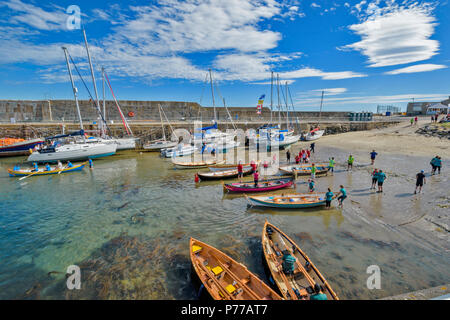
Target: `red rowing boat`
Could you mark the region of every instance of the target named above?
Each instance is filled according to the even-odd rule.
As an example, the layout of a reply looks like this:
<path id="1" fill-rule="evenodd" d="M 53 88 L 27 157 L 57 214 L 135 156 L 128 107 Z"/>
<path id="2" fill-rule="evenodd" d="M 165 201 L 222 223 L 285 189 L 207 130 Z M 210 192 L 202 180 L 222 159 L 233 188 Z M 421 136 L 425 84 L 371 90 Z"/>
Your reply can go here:
<path id="1" fill-rule="evenodd" d="M 256 187 L 253 182 L 239 183 L 228 184 L 224 184 L 224 191 L 231 192 L 244 193 L 267 192 L 291 187 L 294 183 L 293 179 L 273 179 L 275 180 L 260 181 Z"/>

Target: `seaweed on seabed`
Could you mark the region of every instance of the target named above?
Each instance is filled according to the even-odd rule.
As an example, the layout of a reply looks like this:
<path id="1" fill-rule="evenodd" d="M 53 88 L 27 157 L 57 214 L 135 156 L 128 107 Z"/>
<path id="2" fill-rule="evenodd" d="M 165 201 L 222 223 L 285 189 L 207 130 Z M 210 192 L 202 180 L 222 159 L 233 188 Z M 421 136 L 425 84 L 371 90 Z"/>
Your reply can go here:
<path id="1" fill-rule="evenodd" d="M 76 299 L 125 300 L 129 299 L 138 300 L 142 299 L 151 300 L 173 299 L 185 292 L 189 285 L 183 275 L 188 273 L 190 267 L 188 258 L 182 254 L 185 249 L 181 244 L 175 247 L 170 246 L 171 239 L 151 238 L 144 236 L 130 236 L 125 234 L 111 240 L 99 249 L 88 259 L 79 264 L 82 271 L 82 286 L 81 290 L 66 291 L 66 299 Z"/>

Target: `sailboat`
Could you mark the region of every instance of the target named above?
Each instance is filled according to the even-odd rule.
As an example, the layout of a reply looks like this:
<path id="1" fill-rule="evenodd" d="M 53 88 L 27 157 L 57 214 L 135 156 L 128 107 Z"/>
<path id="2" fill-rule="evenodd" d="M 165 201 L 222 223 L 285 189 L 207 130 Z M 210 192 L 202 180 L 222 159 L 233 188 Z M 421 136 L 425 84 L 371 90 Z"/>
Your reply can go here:
<path id="1" fill-rule="evenodd" d="M 162 129 L 163 139 L 150 142 L 144 145 L 143 148 L 145 151 L 152 152 L 158 152 L 162 150 L 163 149 L 172 148 L 176 147 L 178 143 L 173 141 L 167 141 L 163 122 L 162 113 L 164 113 L 164 115 L 172 130 L 173 132 L 173 129 L 170 124 L 169 120 L 168 119 L 163 109 L 162 111 L 161 105 L 158 105 L 159 112 L 161 121 L 161 125 Z"/>
<path id="2" fill-rule="evenodd" d="M 306 135 L 305 139 L 308 141 L 314 141 L 319 139 L 324 135 L 325 131 L 320 129 L 320 123 L 322 111 L 324 95 L 324 91 L 322 91 L 322 95 L 321 102 L 319 117 L 319 122 L 316 128 L 312 130 Z"/>
<path id="3" fill-rule="evenodd" d="M 277 90 L 279 115 L 278 116 L 278 126 L 274 127 L 269 126 L 265 129 L 259 130 L 259 134 L 254 138 L 258 145 L 266 145 L 268 150 L 272 149 L 274 146 L 278 146 L 279 149 L 284 149 L 295 143 L 299 142 L 300 136 L 298 135 L 294 135 L 292 130 L 290 130 L 289 125 L 289 111 L 287 106 L 286 121 L 286 130 L 281 130 L 281 113 L 280 90 L 280 86 L 279 75 L 277 75 Z M 271 90 L 271 95 L 273 95 L 273 90 Z M 272 74 L 272 83 L 273 81 L 273 72 Z M 271 110 L 272 108 L 272 102 L 271 104 Z M 271 101 L 273 100 L 271 97 Z"/>
<path id="4" fill-rule="evenodd" d="M 228 150 L 233 149 L 240 146 L 240 142 L 236 142 L 234 139 L 234 136 L 223 132 L 218 129 L 217 115 L 216 110 L 215 98 L 214 89 L 214 83 L 212 75 L 212 71 L 213 70 L 209 69 L 209 75 L 211 88 L 211 92 L 214 111 L 214 125 L 199 129 L 199 132 L 194 133 L 193 139 L 197 141 L 201 139 L 201 145 L 206 147 L 202 148 L 203 153 L 205 150 L 209 152 L 214 150 L 216 153 L 225 152 Z M 227 112 L 232 125 L 236 129 L 224 99 L 223 100 L 224 107 Z"/>
<path id="5" fill-rule="evenodd" d="M 117 144 L 113 143 L 108 144 L 92 141 L 89 143 L 86 142 L 85 134 L 77 96 L 78 90 L 75 86 L 69 61 L 67 48 L 63 47 L 71 83 L 74 95 L 80 126 L 80 131 L 74 133 L 47 138 L 46 139 L 47 145 L 40 149 L 31 153 L 27 160 L 29 162 L 40 162 L 74 161 L 92 159 L 114 155 L 117 149 Z M 82 142 L 78 141 L 70 141 L 69 143 L 61 144 L 60 139 L 77 137 L 78 136 L 82 137 Z"/>

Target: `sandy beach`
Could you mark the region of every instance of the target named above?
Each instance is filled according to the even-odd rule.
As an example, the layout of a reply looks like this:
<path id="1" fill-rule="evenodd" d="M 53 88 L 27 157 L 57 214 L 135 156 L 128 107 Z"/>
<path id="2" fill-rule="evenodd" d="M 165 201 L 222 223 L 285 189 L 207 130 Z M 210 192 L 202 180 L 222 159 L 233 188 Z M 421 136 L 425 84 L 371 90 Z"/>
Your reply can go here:
<path id="1" fill-rule="evenodd" d="M 440 155 L 444 159 L 450 158 L 450 143 L 448 139 L 442 139 L 435 137 L 429 137 L 414 133 L 421 127 L 427 124 L 431 124 L 429 118 L 420 120 L 417 126 L 411 126 L 408 120 L 391 127 L 366 131 L 351 132 L 337 135 L 325 136 L 318 142 L 321 145 L 349 150 L 356 150 L 370 152 L 374 149 L 386 153 L 430 157 L 430 159 L 436 155 Z"/>
<path id="2" fill-rule="evenodd" d="M 450 185 L 449 176 L 445 169 L 450 157 L 450 143 L 448 139 L 441 139 L 437 137 L 429 137 L 415 133 L 420 127 L 430 123 L 429 119 L 422 118 L 416 126 L 411 126 L 408 120 L 391 127 L 361 132 L 351 132 L 337 135 L 325 136 L 316 142 L 316 154 L 312 159 L 317 162 L 328 162 L 329 157 L 335 157 L 337 164 L 336 173 L 332 178 L 318 179 L 320 188 L 325 191 L 328 186 L 336 191 L 341 183 L 348 188 L 350 200 L 343 212 L 357 214 L 359 218 L 366 219 L 375 224 L 383 225 L 395 232 L 407 234 L 415 241 L 419 241 L 430 250 L 434 249 L 438 252 L 449 252 L 450 248 L 450 216 L 448 208 L 450 208 Z M 370 190 L 371 174 L 374 168 L 382 169 L 386 174 L 388 178 L 385 183 L 383 195 Z M 427 182 L 421 194 L 414 195 L 416 175 L 421 170 L 425 171 Z M 443 169 L 441 174 L 432 176 L 431 171 L 430 160 L 437 155 L 441 156 L 443 161 Z M 347 172 L 347 159 L 351 153 L 355 158 L 353 171 Z M 371 166 L 369 153 L 375 149 L 378 155 L 374 166 Z M 309 147 L 309 143 L 304 142 L 299 146 L 295 146 L 292 150 L 295 155 L 298 149 Z"/>

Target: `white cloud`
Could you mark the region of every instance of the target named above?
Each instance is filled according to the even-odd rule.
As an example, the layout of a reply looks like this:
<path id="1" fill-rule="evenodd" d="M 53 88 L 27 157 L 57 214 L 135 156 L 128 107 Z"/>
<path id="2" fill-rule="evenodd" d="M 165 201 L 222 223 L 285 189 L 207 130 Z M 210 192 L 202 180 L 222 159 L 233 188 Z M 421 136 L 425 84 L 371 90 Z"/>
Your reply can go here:
<path id="1" fill-rule="evenodd" d="M 444 65 L 428 64 L 418 64 L 420 65 L 416 65 L 399 69 L 387 72 L 384 74 L 393 75 L 409 73 L 413 73 L 426 72 L 447 68 L 448 67 Z"/>
<path id="2" fill-rule="evenodd" d="M 342 94 L 346 92 L 347 92 L 347 88 L 327 88 L 323 89 L 319 89 L 313 90 L 313 92 L 321 94 L 323 92 L 327 95 L 337 95 Z"/>
<path id="3" fill-rule="evenodd" d="M 365 105 L 371 105 L 375 106 L 379 104 L 404 104 L 412 101 L 413 97 L 416 102 L 422 101 L 427 102 L 438 101 L 442 101 L 449 97 L 447 93 L 439 94 L 417 94 L 412 94 L 385 95 L 359 96 L 335 97 L 325 97 L 324 105 L 333 106 Z M 317 97 L 303 97 L 297 96 L 295 99 L 295 107 L 317 107 Z"/>
<path id="4" fill-rule="evenodd" d="M 367 75 L 350 71 L 334 72 L 324 72 L 324 71 L 312 68 L 304 68 L 296 70 L 285 72 L 280 72 L 280 76 L 287 78 L 292 78 L 296 79 L 298 78 L 319 77 L 325 80 L 335 80 L 355 78 L 367 77 Z"/>
<path id="5" fill-rule="evenodd" d="M 60 30 L 66 28 L 67 14 L 60 8 L 54 11 L 46 11 L 39 7 L 25 3 L 20 0 L 7 0 L 9 1 L 0 2 L 0 7 L 5 6 L 17 13 L 9 18 L 9 22 L 18 25 L 27 25 L 40 30 Z"/>
<path id="6" fill-rule="evenodd" d="M 291 18 L 300 12 L 297 1 L 253 0 L 189 0 L 182 2 L 171 0 L 159 0 L 158 5 L 134 6 L 124 14 L 119 7 L 110 7 L 106 10 L 93 9 L 90 17 L 95 20 L 117 17 L 116 21 L 110 21 L 113 26 L 110 34 L 90 45 L 96 67 L 105 66 L 112 75 L 138 77 L 147 80 L 166 78 L 174 79 L 203 80 L 208 68 L 212 66 L 216 69 L 215 78 L 219 80 L 264 81 L 270 79 L 270 70 L 282 69 L 285 62 L 300 58 L 302 54 L 298 52 L 290 53 L 274 53 L 282 34 L 261 26 L 261 22 L 285 16 Z M 0 63 L 33 63 L 40 66 L 51 66 L 38 69 L 42 77 L 49 81 L 58 81 L 63 78 L 65 71 L 64 56 L 60 47 L 66 45 L 73 57 L 87 61 L 83 45 L 68 45 L 61 43 L 37 44 L 25 38 L 26 30 L 18 28 L 17 38 L 5 37 L 0 27 Z M 58 29 L 60 21 L 59 11 L 47 12 L 40 8 L 30 5 L 20 6 L 21 0 L 9 0 L 4 3 L 17 12 L 11 16 L 16 20 L 35 11 L 43 19 L 38 23 L 32 22 L 28 25 L 40 30 Z M 299 78 L 316 77 L 328 80 L 346 79 L 367 76 L 353 71 L 329 72 L 311 68 L 304 68 L 291 71 L 280 72 L 280 76 L 291 81 Z M 208 54 L 211 61 L 198 65 L 187 57 L 189 53 L 197 53 Z M 73 39 L 78 43 L 82 39 Z"/>
<path id="7" fill-rule="evenodd" d="M 319 8 L 322 7 L 318 4 L 314 2 L 312 4 L 311 2 L 311 7 L 315 8 Z"/>
<path id="8" fill-rule="evenodd" d="M 439 42 L 429 38 L 433 35 L 436 24 L 436 20 L 432 13 L 434 7 L 428 3 L 419 3 L 406 0 L 401 6 L 393 1 L 384 1 L 382 6 L 380 0 L 368 4 L 364 0 L 355 7 L 358 14 L 361 19 L 361 23 L 352 25 L 349 28 L 363 39 L 361 41 L 342 47 L 344 49 L 349 49 L 359 51 L 369 58 L 369 63 L 371 67 L 380 67 L 397 65 L 411 63 L 426 60 L 437 54 L 439 47 Z M 366 6 L 365 10 L 361 9 Z"/>

